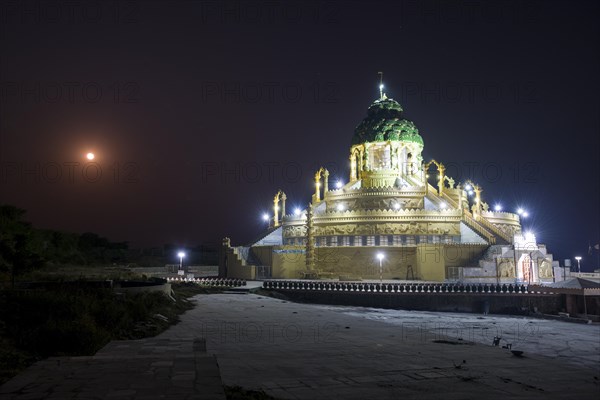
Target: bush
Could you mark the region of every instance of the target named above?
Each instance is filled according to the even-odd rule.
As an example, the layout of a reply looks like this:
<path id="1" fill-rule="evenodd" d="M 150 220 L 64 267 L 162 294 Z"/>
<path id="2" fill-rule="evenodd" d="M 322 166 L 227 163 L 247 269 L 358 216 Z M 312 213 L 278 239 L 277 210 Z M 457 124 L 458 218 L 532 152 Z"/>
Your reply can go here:
<path id="1" fill-rule="evenodd" d="M 70 356 L 93 355 L 111 340 L 126 339 L 138 339 L 156 335 L 178 320 L 178 315 L 194 306 L 186 298 L 198 293 L 199 288 L 196 284 L 181 291 L 177 284 L 174 288 L 177 302 L 173 301 L 160 292 L 146 292 L 135 294 L 117 294 L 111 289 L 91 287 L 84 281 L 79 283 L 73 281 L 44 286 L 40 289 L 28 290 L 10 290 L 0 291 L 0 385 L 35 361 L 50 356 Z M 156 314 L 163 316 L 157 319 Z"/>

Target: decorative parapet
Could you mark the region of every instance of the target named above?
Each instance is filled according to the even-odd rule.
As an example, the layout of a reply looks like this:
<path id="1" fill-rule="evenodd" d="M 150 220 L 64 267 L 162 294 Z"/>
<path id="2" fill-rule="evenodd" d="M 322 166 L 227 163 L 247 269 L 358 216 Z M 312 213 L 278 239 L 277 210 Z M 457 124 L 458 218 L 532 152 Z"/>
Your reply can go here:
<path id="1" fill-rule="evenodd" d="M 361 173 L 362 185 L 365 188 L 377 188 L 394 187 L 396 181 L 399 177 L 399 172 L 392 170 L 380 170 L 378 171 L 364 171 Z"/>
<path id="2" fill-rule="evenodd" d="M 413 221 L 434 222 L 459 222 L 462 214 L 460 210 L 449 209 L 445 210 L 400 209 L 402 210 L 364 210 L 356 211 L 352 210 L 340 211 L 329 211 L 314 216 L 314 221 L 319 224 L 326 223 L 368 222 L 409 222 Z"/>
<path id="3" fill-rule="evenodd" d="M 546 293 L 540 291 L 540 287 L 532 286 L 507 284 L 455 283 L 408 282 L 396 283 L 379 283 L 357 282 L 352 281 L 344 282 L 309 280 L 294 281 L 290 280 L 268 280 L 263 282 L 263 288 L 274 290 L 303 291 L 309 292 L 314 291 L 348 292 L 359 295 L 378 292 L 402 295 L 419 293 L 431 295 L 438 294 L 458 294 L 467 293 L 471 295 L 489 295 L 490 293 L 508 295 L 533 295 Z"/>
<path id="4" fill-rule="evenodd" d="M 509 243 L 513 241 L 513 235 L 521 233 L 521 227 L 519 215 L 505 212 L 493 212 L 487 211 L 480 214 L 483 220 L 495 227 L 498 231 L 502 232 L 501 237 L 505 238 Z"/>
<path id="5" fill-rule="evenodd" d="M 370 210 L 368 211 L 333 211 L 313 216 L 316 235 L 383 235 L 387 234 L 410 235 L 460 235 L 459 224 L 461 220 L 461 210 Z M 305 220 L 286 221 L 283 228 L 283 237 L 300 237 L 306 235 Z"/>
<path id="6" fill-rule="evenodd" d="M 520 219 L 518 214 L 510 213 L 506 212 L 502 212 L 482 211 L 481 216 L 485 218 L 492 223 L 515 223 L 520 224 Z"/>
<path id="7" fill-rule="evenodd" d="M 343 200 L 358 197 L 381 196 L 422 197 L 426 195 L 426 191 L 424 187 L 418 186 L 414 186 L 402 188 L 398 188 L 391 186 L 386 187 L 350 189 L 331 190 L 328 194 L 327 200 Z"/>
<path id="8" fill-rule="evenodd" d="M 480 215 L 473 215 L 475 220 L 482 225 L 488 230 L 492 233 L 502 238 L 508 243 L 510 243 L 513 235 L 510 234 L 501 229 L 499 225 L 493 224 L 485 218 Z"/>

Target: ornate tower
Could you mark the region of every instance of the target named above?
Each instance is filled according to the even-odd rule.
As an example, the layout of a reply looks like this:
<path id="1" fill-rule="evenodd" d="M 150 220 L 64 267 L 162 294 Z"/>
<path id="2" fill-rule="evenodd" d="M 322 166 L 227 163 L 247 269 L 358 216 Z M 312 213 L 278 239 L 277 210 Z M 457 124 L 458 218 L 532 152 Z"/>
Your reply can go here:
<path id="1" fill-rule="evenodd" d="M 350 151 L 350 182 L 362 180 L 362 187 L 395 187 L 400 182 L 410 181 L 410 177 L 417 177 L 421 170 L 422 158 L 421 154 L 424 145 L 423 140 L 413 122 L 403 117 L 403 110 L 400 104 L 382 93 L 379 98 L 368 108 L 367 115 L 356 128 L 354 134 Z"/>

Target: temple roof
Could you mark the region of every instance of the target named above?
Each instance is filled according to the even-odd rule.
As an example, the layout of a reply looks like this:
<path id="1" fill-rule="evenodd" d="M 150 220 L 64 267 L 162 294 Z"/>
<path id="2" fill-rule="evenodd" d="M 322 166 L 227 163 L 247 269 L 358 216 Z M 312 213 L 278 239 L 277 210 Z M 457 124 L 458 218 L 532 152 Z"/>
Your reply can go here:
<path id="1" fill-rule="evenodd" d="M 401 106 L 398 102 L 384 96 L 377 100 L 368 108 L 367 115 L 360 124 L 356 127 L 353 138 L 352 144 L 359 144 L 367 142 L 387 141 L 388 140 L 414 142 L 423 145 L 423 140 L 413 122 L 402 117 L 403 110 Z"/>

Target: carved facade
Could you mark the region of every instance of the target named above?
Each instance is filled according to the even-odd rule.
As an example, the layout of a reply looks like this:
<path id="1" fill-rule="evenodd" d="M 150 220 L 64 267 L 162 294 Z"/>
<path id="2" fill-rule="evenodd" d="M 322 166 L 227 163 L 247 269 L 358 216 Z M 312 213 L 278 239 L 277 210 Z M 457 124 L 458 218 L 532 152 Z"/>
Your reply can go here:
<path id="1" fill-rule="evenodd" d="M 368 108 L 367 115 L 355 130 L 349 154 L 350 168 L 348 181 L 334 189 L 330 188 L 329 171 L 322 167 L 314 174 L 314 191 L 309 208 L 285 214 L 286 195 L 280 190 L 274 199 L 270 233 L 254 246 L 273 246 L 274 255 L 294 252 L 294 259 L 274 256 L 273 266 L 274 277 L 300 277 L 316 271 L 359 277 L 376 277 L 362 268 L 373 263 L 375 251 L 388 254 L 385 277 L 431 280 L 473 280 L 493 283 L 552 279 L 553 261 L 550 255 L 517 248 L 515 238 L 522 238 L 520 216 L 514 213 L 492 211 L 483 197 L 483 188 L 469 180 L 459 182 L 447 175 L 444 163 L 434 160 L 424 162 L 422 155 L 424 142 L 415 124 L 404 117 L 401 105 L 383 94 Z M 506 246 L 491 258 L 485 250 L 493 246 Z M 305 263 L 298 262 L 297 254 L 310 254 Z M 457 250 L 457 256 L 449 259 L 447 252 Z"/>

